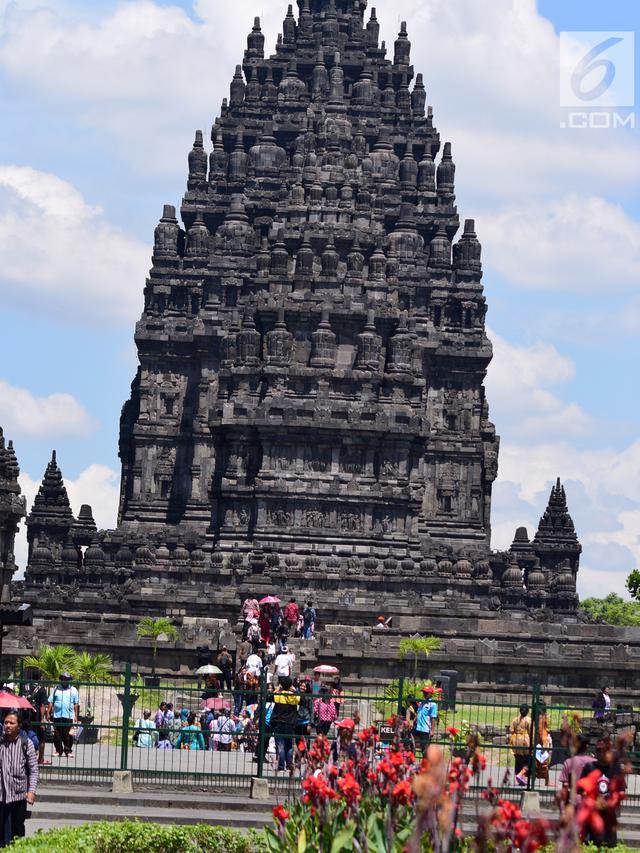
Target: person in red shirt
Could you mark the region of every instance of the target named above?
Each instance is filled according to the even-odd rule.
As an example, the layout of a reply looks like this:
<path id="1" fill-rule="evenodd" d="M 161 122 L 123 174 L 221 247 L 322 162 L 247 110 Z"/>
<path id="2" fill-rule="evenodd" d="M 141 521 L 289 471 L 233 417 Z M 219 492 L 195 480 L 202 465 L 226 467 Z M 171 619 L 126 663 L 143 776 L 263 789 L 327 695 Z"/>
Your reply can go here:
<path id="1" fill-rule="evenodd" d="M 293 596 L 284 609 L 284 620 L 290 636 L 295 636 L 296 633 L 298 620 L 300 611 L 295 599 Z"/>

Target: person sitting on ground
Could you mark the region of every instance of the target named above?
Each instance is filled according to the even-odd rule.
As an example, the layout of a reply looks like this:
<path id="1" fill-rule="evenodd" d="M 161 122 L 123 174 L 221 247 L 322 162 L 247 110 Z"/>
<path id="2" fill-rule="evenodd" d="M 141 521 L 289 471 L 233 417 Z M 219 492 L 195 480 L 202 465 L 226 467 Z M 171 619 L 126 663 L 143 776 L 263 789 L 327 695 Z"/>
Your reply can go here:
<path id="1" fill-rule="evenodd" d="M 173 747 L 170 738 L 170 731 L 164 730 L 159 733 L 159 739 L 157 745 L 156 745 L 158 749 L 172 749 Z"/>
<path id="2" fill-rule="evenodd" d="M 143 712 L 143 718 L 139 718 L 136 722 L 134 728 L 134 743 L 140 748 L 151 748 L 155 746 L 158 737 L 157 728 L 154 721 L 151 718 L 151 711 L 146 709 Z"/>
<path id="3" fill-rule="evenodd" d="M 176 745 L 176 747 L 185 750 L 205 750 L 205 742 L 201 727 L 196 722 L 196 715 L 192 711 L 187 718 L 187 725 L 181 729 Z"/>

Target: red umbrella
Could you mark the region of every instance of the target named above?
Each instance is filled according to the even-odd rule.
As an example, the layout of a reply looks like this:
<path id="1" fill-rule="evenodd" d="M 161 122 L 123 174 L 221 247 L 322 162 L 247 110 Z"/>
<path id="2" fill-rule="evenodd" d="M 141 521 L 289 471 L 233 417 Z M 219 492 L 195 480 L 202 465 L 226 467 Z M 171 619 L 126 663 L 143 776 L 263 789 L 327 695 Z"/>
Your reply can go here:
<path id="1" fill-rule="evenodd" d="M 213 697 L 203 701 L 202 704 L 203 709 L 214 710 L 230 710 L 231 706 L 231 702 L 221 697 Z"/>
<path id="2" fill-rule="evenodd" d="M 259 602 L 260 605 L 271 604 L 276 604 L 280 603 L 280 599 L 276 596 L 269 595 L 261 599 Z"/>
<path id="3" fill-rule="evenodd" d="M 5 690 L 0 690 L 0 708 L 5 709 L 27 709 L 35 711 L 35 709 L 31 703 L 25 698 Z"/>
<path id="4" fill-rule="evenodd" d="M 334 675 L 339 673 L 338 668 L 328 665 L 320 665 L 315 667 L 313 671 L 320 674 Z"/>

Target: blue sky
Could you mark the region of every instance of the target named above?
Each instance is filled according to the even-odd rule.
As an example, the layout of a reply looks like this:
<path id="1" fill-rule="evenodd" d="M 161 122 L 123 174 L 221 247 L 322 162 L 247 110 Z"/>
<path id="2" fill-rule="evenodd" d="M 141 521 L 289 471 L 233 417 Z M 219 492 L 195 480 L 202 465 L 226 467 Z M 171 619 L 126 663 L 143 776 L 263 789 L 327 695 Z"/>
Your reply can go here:
<path id="1" fill-rule="evenodd" d="M 453 143 L 460 217 L 475 217 L 483 251 L 490 327 L 496 353 L 487 383 L 492 416 L 502 437 L 500 473 L 495 489 L 494 546 L 507 547 L 516 524 L 534 529 L 556 474 L 565 479 L 571 508 L 584 548 L 579 590 L 586 594 L 622 589 L 626 573 L 640 563 L 640 407 L 637 374 L 640 322 L 640 165 L 637 130 L 560 129 L 566 111 L 559 106 L 560 31 L 635 31 L 638 51 L 640 6 L 631 0 L 602 3 L 511 0 L 377 0 L 382 36 L 391 45 L 401 19 L 407 19 L 415 70 L 423 72 L 440 137 Z M 268 48 L 272 48 L 287 2 L 134 0 L 119 3 L 70 0 L 0 0 L 0 292 L 3 308 L 0 342 L 0 423 L 17 445 L 24 493 L 31 499 L 54 445 L 76 510 L 81 502 L 92 502 L 99 525 L 113 526 L 119 474 L 117 439 L 119 413 L 136 368 L 132 328 L 140 311 L 154 225 L 164 202 L 179 204 L 186 183 L 186 158 L 196 128 L 210 129 L 256 13 L 262 14 Z"/>

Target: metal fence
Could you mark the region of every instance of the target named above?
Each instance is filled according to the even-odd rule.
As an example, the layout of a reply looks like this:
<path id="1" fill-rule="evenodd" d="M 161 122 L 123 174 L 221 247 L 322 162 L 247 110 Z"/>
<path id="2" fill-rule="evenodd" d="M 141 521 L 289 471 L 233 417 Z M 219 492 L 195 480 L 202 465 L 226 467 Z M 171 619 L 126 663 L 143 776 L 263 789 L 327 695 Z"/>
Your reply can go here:
<path id="1" fill-rule="evenodd" d="M 293 766 L 279 771 L 274 741 L 268 721 L 272 693 L 264 678 L 253 690 L 227 690 L 198 679 L 144 678 L 133 675 L 129 664 L 124 673 L 105 683 L 74 683 L 80 695 L 79 723 L 73 729 L 73 754 L 57 756 L 66 725 L 54 719 L 51 723 L 35 725 L 36 733 L 45 741 L 42 779 L 53 782 L 108 783 L 116 770 L 129 770 L 138 786 L 162 785 L 233 791 L 249 789 L 251 777 L 267 778 L 273 791 L 297 791 L 305 764 L 296 758 L 301 737 L 308 744 L 315 734 L 314 705 L 317 695 L 310 695 L 310 726 L 301 721 L 285 745 L 293 747 Z M 516 797 L 525 789 L 539 789 L 543 802 L 550 802 L 559 785 L 562 765 L 569 753 L 562 729 L 568 725 L 581 730 L 594 743 L 603 736 L 629 732 L 634 736 L 630 756 L 633 770 L 628 781 L 627 809 L 640 807 L 640 785 L 636 771 L 640 766 L 640 735 L 635 736 L 640 714 L 631 708 L 619 708 L 597 717 L 592 707 L 550 704 L 538 686 L 527 693 L 493 694 L 483 700 L 446 696 L 438 702 L 438 716 L 429 742 L 442 745 L 450 759 L 465 753 L 467 733 L 477 733 L 487 766 L 473 791 L 479 794 L 489 783 L 503 788 L 506 796 Z M 406 719 L 422 697 L 419 684 L 403 679 L 369 690 L 344 690 L 333 698 L 337 719 L 353 718 L 359 726 L 378 725 L 381 751 L 387 748 L 395 733 L 387 721 L 393 715 Z M 509 736 L 510 727 L 523 703 L 530 708 L 532 734 L 524 759 L 519 784 L 514 771 L 515 755 Z M 161 702 L 171 703 L 174 717 L 155 727 L 155 717 Z M 553 742 L 548 748 L 539 742 L 538 733 L 543 714 Z M 220 731 L 210 728 L 205 717 L 207 704 L 213 718 L 232 720 Z M 34 683 L 20 678 L 15 691 L 33 698 Z M 51 699 L 57 684 L 41 682 Z M 336 740 L 335 722 L 329 726 L 328 738 Z M 407 731 L 407 745 L 419 749 Z M 146 710 L 153 726 L 144 723 Z"/>

